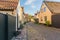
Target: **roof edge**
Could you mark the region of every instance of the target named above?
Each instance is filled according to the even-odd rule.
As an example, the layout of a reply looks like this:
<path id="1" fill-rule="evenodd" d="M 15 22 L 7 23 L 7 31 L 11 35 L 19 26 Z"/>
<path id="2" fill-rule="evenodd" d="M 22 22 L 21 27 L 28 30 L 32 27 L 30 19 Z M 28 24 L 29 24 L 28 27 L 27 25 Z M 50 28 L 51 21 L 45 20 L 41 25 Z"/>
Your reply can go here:
<path id="1" fill-rule="evenodd" d="M 45 2 L 53 2 L 60 3 L 60 2 L 54 1 L 42 1 Z"/>
<path id="2" fill-rule="evenodd" d="M 47 2 L 52 2 L 50 1 L 45 1 L 43 2 L 50 11 L 52 14 L 53 12 L 53 10 L 52 12 L 46 3 Z"/>

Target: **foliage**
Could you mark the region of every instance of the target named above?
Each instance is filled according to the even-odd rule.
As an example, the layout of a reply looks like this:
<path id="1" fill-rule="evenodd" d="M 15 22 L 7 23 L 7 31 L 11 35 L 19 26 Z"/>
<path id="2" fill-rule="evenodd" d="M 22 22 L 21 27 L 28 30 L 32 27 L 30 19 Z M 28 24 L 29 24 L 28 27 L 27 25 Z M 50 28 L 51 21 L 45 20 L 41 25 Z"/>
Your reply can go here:
<path id="1" fill-rule="evenodd" d="M 27 22 L 24 22 L 25 25 Z"/>
<path id="2" fill-rule="evenodd" d="M 22 29 L 24 28 L 23 24 L 20 24 L 20 28 L 17 28 L 19 29 L 17 30 Z"/>
<path id="3" fill-rule="evenodd" d="M 31 15 L 28 16 L 30 19 L 34 17 Z"/>
<path id="4" fill-rule="evenodd" d="M 21 34 L 21 31 L 15 31 L 13 34 L 15 37 L 20 34 Z"/>
<path id="5" fill-rule="evenodd" d="M 38 19 L 34 18 L 36 19 L 34 19 L 36 24 L 38 24 L 38 22 L 39 24 Z"/>
<path id="6" fill-rule="evenodd" d="M 28 23 L 28 21 L 25 21 L 24 24 Z"/>
<path id="7" fill-rule="evenodd" d="M 20 28 L 20 29 L 24 29 L 22 28 L 24 27 L 21 23 Z"/>
<path id="8" fill-rule="evenodd" d="M 50 25 L 50 21 L 46 21 L 45 23 L 48 27 Z"/>

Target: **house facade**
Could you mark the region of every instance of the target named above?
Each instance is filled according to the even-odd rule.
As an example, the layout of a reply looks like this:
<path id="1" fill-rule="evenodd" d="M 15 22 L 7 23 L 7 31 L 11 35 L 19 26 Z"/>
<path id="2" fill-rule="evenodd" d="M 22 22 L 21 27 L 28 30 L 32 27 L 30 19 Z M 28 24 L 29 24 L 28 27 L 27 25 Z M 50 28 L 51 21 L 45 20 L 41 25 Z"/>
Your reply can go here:
<path id="1" fill-rule="evenodd" d="M 0 39 L 3 40 L 11 40 L 11 39 L 14 35 L 13 34 L 16 30 L 16 14 L 17 12 L 16 11 L 18 3 L 18 0 L 0 0 Z"/>
<path id="2" fill-rule="evenodd" d="M 12 15 L 10 16 L 16 16 L 16 9 L 18 4 L 18 0 L 0 0 L 0 13 Z"/>
<path id="3" fill-rule="evenodd" d="M 45 4 L 46 3 L 43 3 L 41 9 L 40 13 L 39 14 L 39 23 L 45 23 L 45 21 L 50 21 L 50 25 L 51 23 L 51 16 L 52 14 L 48 8 Z"/>
<path id="4" fill-rule="evenodd" d="M 27 13 L 24 13 L 24 20 L 26 23 L 29 19 L 28 20 L 29 16 Z"/>
<path id="5" fill-rule="evenodd" d="M 19 18 L 19 20 L 23 25 L 24 21 L 24 7 L 20 7 Z"/>
<path id="6" fill-rule="evenodd" d="M 44 1 L 42 4 L 41 9 L 39 15 L 39 23 L 41 23 L 45 24 L 47 20 L 51 25 L 57 26 L 60 26 L 60 20 L 59 22 L 60 18 L 59 20 L 60 16 L 59 17 L 60 13 L 60 2 L 56 2 Z"/>
<path id="7" fill-rule="evenodd" d="M 35 13 L 34 17 L 37 18 L 39 18 L 39 13 L 41 12 L 36 12 L 38 13 Z"/>

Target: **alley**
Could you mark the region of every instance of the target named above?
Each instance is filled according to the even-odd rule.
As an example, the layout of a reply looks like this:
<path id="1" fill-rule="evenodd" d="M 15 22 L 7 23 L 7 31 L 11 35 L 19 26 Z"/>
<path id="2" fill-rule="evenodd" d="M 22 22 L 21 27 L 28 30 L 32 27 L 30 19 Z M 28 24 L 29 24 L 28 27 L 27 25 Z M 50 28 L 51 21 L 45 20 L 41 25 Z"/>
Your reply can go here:
<path id="1" fill-rule="evenodd" d="M 25 25 L 27 30 L 26 33 L 27 31 L 27 40 L 60 40 L 60 29 L 58 29 L 51 27 L 47 27 L 43 25 L 41 25 L 35 24 L 31 22 L 29 23 L 28 23 Z"/>
<path id="2" fill-rule="evenodd" d="M 43 25 L 35 24 L 31 22 L 29 24 L 28 22 L 25 26 L 24 24 L 24 28 L 21 30 L 21 34 L 17 36 L 18 37 L 11 39 L 14 40 L 60 40 L 60 29 L 55 28 L 51 27 L 48 27 Z"/>

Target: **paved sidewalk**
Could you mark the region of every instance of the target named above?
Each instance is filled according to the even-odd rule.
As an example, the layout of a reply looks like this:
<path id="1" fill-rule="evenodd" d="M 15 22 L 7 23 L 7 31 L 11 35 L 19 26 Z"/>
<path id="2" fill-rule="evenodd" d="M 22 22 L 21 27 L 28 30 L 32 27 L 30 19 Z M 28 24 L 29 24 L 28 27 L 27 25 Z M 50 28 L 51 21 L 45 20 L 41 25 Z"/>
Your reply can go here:
<path id="1" fill-rule="evenodd" d="M 26 27 L 25 26 L 22 30 L 18 30 L 21 31 L 21 35 L 20 33 L 17 37 L 13 37 L 12 40 L 27 40 L 27 38 L 26 33 L 27 35 L 26 31 Z"/>

